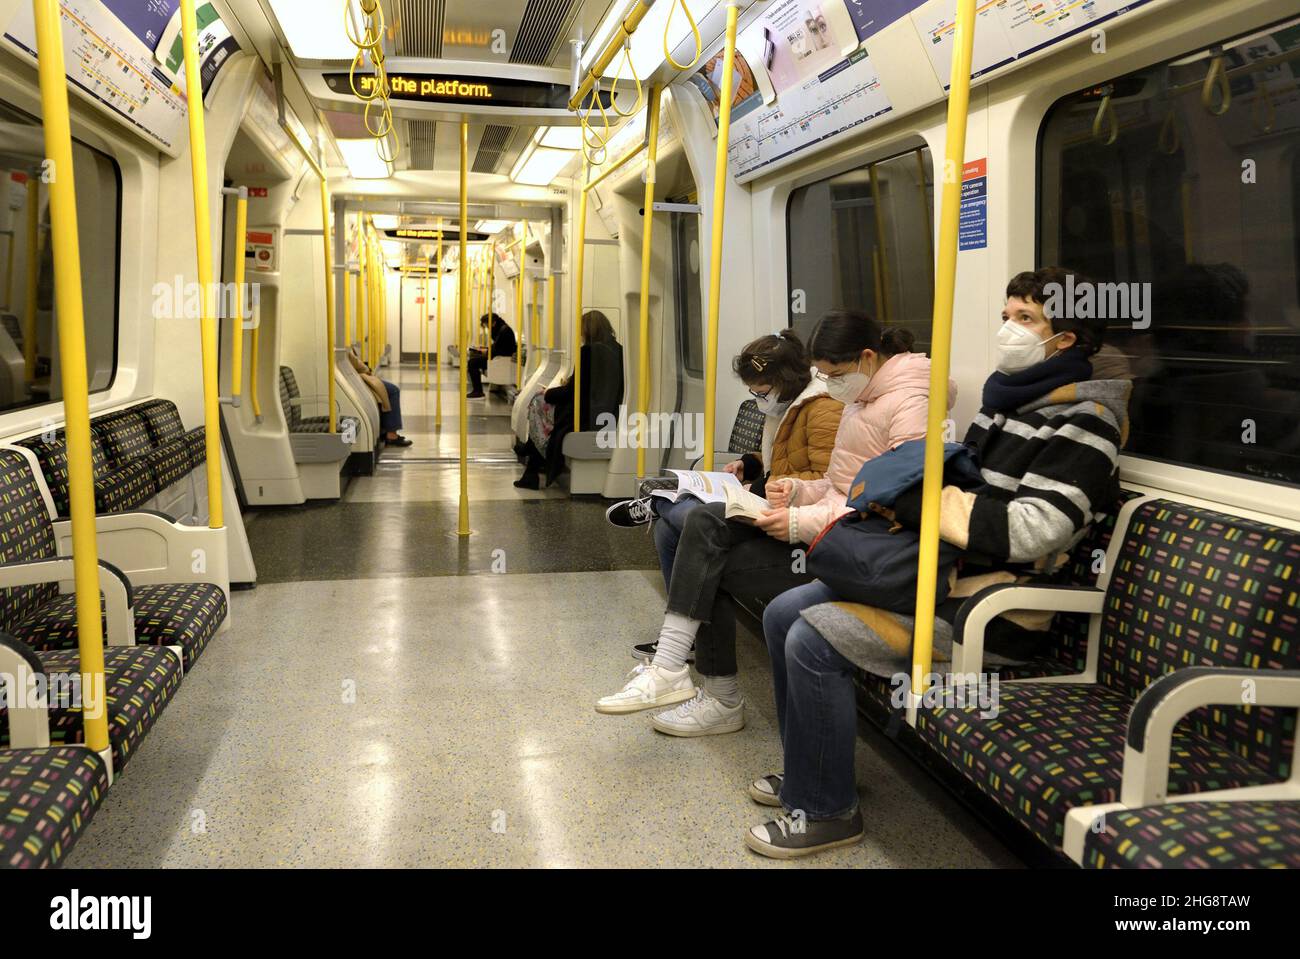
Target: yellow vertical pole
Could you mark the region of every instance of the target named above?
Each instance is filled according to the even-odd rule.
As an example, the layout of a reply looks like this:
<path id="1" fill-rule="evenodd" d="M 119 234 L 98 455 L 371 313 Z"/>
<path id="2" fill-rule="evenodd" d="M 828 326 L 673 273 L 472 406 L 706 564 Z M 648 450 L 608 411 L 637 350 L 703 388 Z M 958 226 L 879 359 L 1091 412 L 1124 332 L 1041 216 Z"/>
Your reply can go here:
<path id="1" fill-rule="evenodd" d="M 737 31 L 738 6 L 736 0 L 728 0 L 719 110 L 719 122 L 715 153 L 710 268 L 710 288 L 708 306 L 705 372 L 704 446 L 703 469 L 712 471 L 714 462 L 718 349 L 725 206 L 725 194 L 728 176 L 729 133 L 733 95 L 735 50 Z M 651 201 L 647 196 L 647 217 Z"/>
<path id="2" fill-rule="evenodd" d="M 246 268 L 247 210 L 248 206 L 247 189 L 242 187 L 236 203 L 236 230 L 234 284 L 235 282 L 237 308 L 236 315 L 232 317 L 231 396 L 237 398 L 242 395 L 243 361 L 244 315 L 246 300 L 245 290 Z"/>
<path id="3" fill-rule="evenodd" d="M 368 357 L 368 326 L 366 296 L 366 246 L 363 215 L 358 216 L 358 268 L 355 283 L 357 318 L 357 337 L 359 356 L 364 362 Z"/>
<path id="4" fill-rule="evenodd" d="M 428 328 L 429 308 L 429 301 L 428 297 L 429 289 L 429 263 L 426 255 L 424 261 L 424 266 L 422 282 L 421 307 L 419 316 L 421 351 L 421 363 L 423 374 L 423 384 L 426 394 L 429 387 L 429 359 L 428 344 L 429 332 Z"/>
<path id="5" fill-rule="evenodd" d="M 931 265 L 934 257 L 934 241 L 933 212 L 928 192 L 926 188 L 926 174 L 924 148 L 918 148 L 915 152 L 918 171 L 918 183 L 921 206 L 925 217 L 927 246 Z"/>
<path id="6" fill-rule="evenodd" d="M 876 235 L 876 249 L 878 253 L 878 281 L 882 296 L 877 305 L 884 315 L 879 318 L 885 323 L 893 323 L 892 295 L 887 250 L 886 237 L 877 170 L 877 164 L 869 164 L 869 177 L 873 201 L 873 207 Z"/>
<path id="7" fill-rule="evenodd" d="M 515 287 L 516 310 L 515 311 L 516 321 L 515 325 L 516 333 L 516 389 L 522 389 L 522 368 L 525 342 L 526 338 L 523 313 L 524 305 L 524 273 L 523 269 L 525 233 L 517 243 L 520 249 L 519 266 Z M 521 227 L 526 231 L 526 227 L 521 221 Z"/>
<path id="8" fill-rule="evenodd" d="M 345 337 L 344 348 L 350 350 L 353 340 L 352 287 L 348 282 L 346 268 L 343 285 L 344 295 L 345 333 Z"/>
<path id="9" fill-rule="evenodd" d="M 587 191 L 586 186 L 589 174 L 589 165 L 584 156 L 579 194 L 579 203 L 577 219 L 574 229 L 573 243 L 576 257 L 574 280 L 574 317 L 572 341 L 574 368 L 574 384 L 573 429 L 577 433 L 581 428 L 581 328 L 582 324 L 587 212 Z"/>
<path id="10" fill-rule="evenodd" d="M 435 330 L 435 349 L 433 361 L 436 365 L 435 382 L 436 391 L 435 428 L 440 430 L 442 423 L 441 358 L 441 336 L 443 273 L 443 235 L 442 230 L 443 222 L 440 216 L 438 222 L 438 229 L 436 263 L 438 273 L 436 294 L 437 298 Z"/>
<path id="11" fill-rule="evenodd" d="M 460 124 L 459 219 L 460 223 L 459 240 L 459 271 L 460 303 L 458 329 L 460 383 L 459 394 L 459 451 L 460 481 L 458 535 L 462 537 L 470 536 L 467 461 L 467 364 L 466 348 L 468 339 L 470 266 L 468 260 L 467 231 L 468 205 L 468 120 L 462 117 Z"/>
<path id="12" fill-rule="evenodd" d="M 330 194 L 327 181 L 322 171 L 320 182 L 320 196 L 322 212 L 322 224 L 326 310 L 326 336 L 327 354 L 326 373 L 329 434 L 337 433 L 338 421 L 336 405 L 335 361 L 336 339 L 335 294 L 331 256 L 331 233 Z"/>
<path id="13" fill-rule="evenodd" d="M 11 230 L 6 248 L 6 273 L 4 299 L 4 310 L 11 310 L 13 287 L 15 253 L 17 238 L 16 226 L 13 226 L 11 216 Z M 6 171 L 4 175 L 12 180 L 12 173 Z"/>
<path id="14" fill-rule="evenodd" d="M 50 182 L 51 232 L 63 398 L 66 423 L 69 494 L 80 671 L 101 692 L 104 688 L 104 645 L 99 592 L 85 334 L 75 184 L 60 9 L 57 0 L 34 0 L 40 91 L 44 124 L 45 151 L 54 174 Z M 82 719 L 86 746 L 105 757 L 111 774 L 111 756 L 106 710 L 102 701 L 98 710 L 85 710 Z M 37 266 L 32 262 L 27 269 L 34 274 Z"/>
<path id="15" fill-rule="evenodd" d="M 220 416 L 218 386 L 217 329 L 212 307 L 213 283 L 211 232 L 204 111 L 200 74 L 197 29 L 194 0 L 180 0 L 185 69 L 199 281 L 201 293 L 201 336 L 207 481 L 208 489 L 209 527 L 215 529 L 224 527 L 222 495 Z"/>
<path id="16" fill-rule="evenodd" d="M 29 174 L 26 182 L 27 230 L 27 255 L 25 285 L 26 299 L 23 330 L 24 342 L 23 346 L 26 382 L 31 385 L 35 377 L 36 351 L 36 321 L 38 308 L 39 252 L 39 176 Z M 16 237 L 11 233 L 10 244 L 11 248 Z"/>
<path id="17" fill-rule="evenodd" d="M 556 324 L 555 319 L 555 275 L 552 271 L 546 276 L 546 293 L 547 349 L 552 351 L 555 347 Z"/>
<path id="18" fill-rule="evenodd" d="M 644 424 L 650 398 L 649 325 L 649 306 L 651 271 L 653 215 L 660 116 L 661 85 L 653 85 L 648 93 L 647 150 L 647 164 L 645 178 L 639 325 L 638 358 L 638 397 L 637 401 L 638 423 Z M 638 482 L 645 477 L 646 442 L 648 438 L 644 429 L 637 430 L 637 451 L 636 474 Z M 707 432 L 707 404 L 706 407 L 706 434 L 709 438 L 706 448 L 706 457 L 712 446 L 711 434 Z M 727 70 L 724 86 L 730 83 L 730 74 Z M 710 388 L 706 383 L 706 405 Z M 706 469 L 711 469 L 711 459 L 706 462 Z M 729 103 L 729 99 L 723 103 L 724 112 Z"/>
<path id="19" fill-rule="evenodd" d="M 944 170 L 932 334 L 930 387 L 925 457 L 913 662 L 912 691 L 917 697 L 924 692 L 924 680 L 931 670 L 939 540 L 939 518 L 943 468 L 943 438 L 947 404 L 956 272 L 958 258 L 962 171 L 964 163 L 977 0 L 959 0 L 951 72 L 946 134 L 946 158 Z"/>
<path id="20" fill-rule="evenodd" d="M 538 292 L 539 279 L 534 278 L 531 285 L 532 295 L 531 325 L 533 346 L 538 349 L 541 349 L 540 323 L 539 306 L 541 297 Z"/>

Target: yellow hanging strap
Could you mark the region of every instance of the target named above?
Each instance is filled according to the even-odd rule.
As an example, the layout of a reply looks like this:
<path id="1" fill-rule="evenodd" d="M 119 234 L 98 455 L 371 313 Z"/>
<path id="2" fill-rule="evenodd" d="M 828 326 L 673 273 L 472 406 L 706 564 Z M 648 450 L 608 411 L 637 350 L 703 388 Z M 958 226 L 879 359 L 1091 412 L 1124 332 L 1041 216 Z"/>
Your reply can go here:
<path id="1" fill-rule="evenodd" d="M 243 347 L 246 300 L 246 256 L 248 192 L 246 187 L 240 187 L 236 204 L 236 230 L 234 282 L 236 289 L 237 314 L 232 318 L 231 396 L 237 400 L 242 395 L 243 364 Z"/>
<path id="2" fill-rule="evenodd" d="M 663 49 L 665 60 L 675 69 L 679 71 L 693 70 L 698 63 L 702 52 L 701 34 L 698 25 L 685 0 L 673 0 L 674 5 L 665 22 L 663 41 Z M 673 58 L 670 47 L 669 35 L 673 17 L 679 7 L 684 12 L 692 32 L 695 46 L 695 53 L 693 58 L 689 63 L 683 64 L 678 62 Z"/>
<path id="3" fill-rule="evenodd" d="M 649 310 L 652 254 L 653 212 L 660 119 L 661 85 L 651 86 L 648 97 L 647 144 L 647 163 L 645 177 L 641 273 L 638 352 L 638 424 L 644 424 L 651 396 L 650 385 L 650 315 Z M 637 451 L 636 478 L 639 483 L 645 476 L 647 431 L 639 427 L 637 431 Z M 706 383 L 706 436 L 709 391 Z M 711 434 L 705 448 L 707 453 L 712 447 Z M 718 222 L 714 230 L 721 230 Z"/>
<path id="4" fill-rule="evenodd" d="M 23 331 L 24 341 L 23 345 L 26 383 L 31 384 L 35 378 L 36 354 L 36 324 L 38 305 L 40 246 L 39 238 L 40 180 L 38 176 L 29 174 L 26 181 L 27 231 L 26 298 Z M 12 248 L 15 237 L 11 235 L 10 247 Z"/>
<path id="5" fill-rule="evenodd" d="M 644 92 L 642 82 L 635 69 L 635 65 L 631 60 L 630 39 L 625 33 L 624 38 L 624 56 L 612 82 L 610 90 L 611 106 L 616 114 L 622 118 L 629 118 L 640 110 L 644 102 Z M 627 111 L 623 111 L 618 105 L 616 95 L 617 84 L 621 78 L 625 66 L 630 72 L 636 88 L 636 99 L 634 105 Z M 586 171 L 582 182 L 586 182 Z"/>
<path id="6" fill-rule="evenodd" d="M 714 461 L 718 348 L 725 207 L 725 194 L 728 176 L 728 156 L 729 132 L 734 80 L 734 65 L 738 12 L 736 0 L 730 0 L 727 7 L 726 33 L 724 49 L 722 86 L 719 107 L 719 123 L 715 157 L 710 268 L 710 291 L 708 305 L 706 358 L 705 367 L 704 453 L 703 470 L 712 471 Z M 648 185 L 645 204 L 647 236 L 653 197 L 652 189 Z M 646 269 L 643 265 L 643 282 L 647 282 Z M 639 468 L 638 477 L 645 475 Z M 648 377 L 648 360 L 645 365 Z"/>
<path id="7" fill-rule="evenodd" d="M 60 12 L 57 0 L 34 0 L 39 76 L 46 156 L 54 173 L 50 183 L 51 239 L 53 248 L 56 309 L 66 429 L 69 497 L 80 674 L 99 695 L 99 709 L 85 708 L 82 717 L 85 745 L 105 758 L 111 778 L 112 764 L 104 690 L 104 642 L 100 600 L 83 300 L 74 170 Z M 27 264 L 30 273 L 36 272 L 36 263 Z"/>
<path id="8" fill-rule="evenodd" d="M 458 536 L 465 537 L 470 536 L 467 461 L 467 423 L 468 417 L 467 394 L 467 361 L 466 350 L 468 341 L 470 269 L 467 244 L 468 202 L 468 119 L 462 119 L 460 123 L 459 232 L 459 314 L 457 329 L 460 376 L 459 401 L 459 422 L 460 438 L 459 449 L 460 483 L 458 526 Z"/>
<path id="9" fill-rule="evenodd" d="M 199 282 L 201 294 L 201 332 L 207 484 L 208 488 L 209 528 L 224 527 L 222 495 L 220 416 L 218 385 L 218 337 L 212 302 L 214 294 L 206 143 L 195 8 L 194 0 L 180 0 L 186 83 Z"/>
<path id="10" fill-rule="evenodd" d="M 933 319 L 930 382 L 913 655 L 912 693 L 919 697 L 925 690 L 925 680 L 931 670 L 939 545 L 939 514 L 943 475 L 944 422 L 947 416 L 952 324 L 958 251 L 962 172 L 964 164 L 977 0 L 959 0 L 952 62 L 946 132 L 946 156 L 941 209 Z"/>
<path id="11" fill-rule="evenodd" d="M 1206 110 L 1215 116 L 1223 116 L 1229 111 L 1232 101 L 1231 85 L 1225 67 L 1225 59 L 1221 49 L 1216 48 L 1212 57 L 1211 64 L 1202 88 L 1202 103 Z M 1215 102 L 1215 92 L 1218 92 L 1218 103 Z"/>

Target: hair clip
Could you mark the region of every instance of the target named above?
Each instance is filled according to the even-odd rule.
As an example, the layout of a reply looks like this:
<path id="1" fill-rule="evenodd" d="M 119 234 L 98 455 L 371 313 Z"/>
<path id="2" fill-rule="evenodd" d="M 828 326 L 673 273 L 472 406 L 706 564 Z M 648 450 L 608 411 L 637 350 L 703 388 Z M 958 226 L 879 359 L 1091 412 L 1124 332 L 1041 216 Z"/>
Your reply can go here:
<path id="1" fill-rule="evenodd" d="M 750 361 L 756 372 L 761 372 L 765 369 L 766 361 L 756 356 L 752 356 Z"/>

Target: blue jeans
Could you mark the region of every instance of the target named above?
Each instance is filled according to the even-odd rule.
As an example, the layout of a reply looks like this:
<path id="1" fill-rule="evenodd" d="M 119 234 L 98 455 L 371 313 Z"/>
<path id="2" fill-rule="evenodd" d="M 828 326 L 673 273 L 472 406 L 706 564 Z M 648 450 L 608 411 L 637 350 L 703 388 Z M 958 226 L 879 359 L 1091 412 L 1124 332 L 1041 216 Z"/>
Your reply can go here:
<path id="1" fill-rule="evenodd" d="M 676 502 L 672 502 L 662 497 L 651 497 L 651 507 L 660 521 L 654 524 L 653 533 L 666 588 L 671 586 L 671 575 L 678 545 L 687 514 L 693 509 L 706 505 L 693 497 L 684 497 Z"/>
<path id="2" fill-rule="evenodd" d="M 802 810 L 809 821 L 837 818 L 850 814 L 858 805 L 854 758 L 857 731 L 856 708 L 852 664 L 832 648 L 822 635 L 799 616 L 802 610 L 837 598 L 820 580 L 782 593 L 764 610 L 763 627 L 771 661 L 779 727 L 784 749 L 784 776 L 780 799 L 786 811 Z"/>
<path id="3" fill-rule="evenodd" d="M 388 381 L 382 381 L 388 395 L 390 408 L 388 412 L 380 411 L 380 426 L 385 435 L 390 432 L 398 432 L 402 427 L 402 418 L 400 404 L 400 388 Z"/>

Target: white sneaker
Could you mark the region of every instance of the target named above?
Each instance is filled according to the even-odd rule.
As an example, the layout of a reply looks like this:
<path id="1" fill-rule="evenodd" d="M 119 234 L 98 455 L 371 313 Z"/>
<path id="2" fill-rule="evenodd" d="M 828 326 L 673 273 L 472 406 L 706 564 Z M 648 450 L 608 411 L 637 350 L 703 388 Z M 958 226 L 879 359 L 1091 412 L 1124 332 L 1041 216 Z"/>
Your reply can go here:
<path id="1" fill-rule="evenodd" d="M 736 706 L 727 706 L 701 688 L 694 698 L 682 703 L 674 709 L 657 714 L 651 719 L 654 728 L 666 734 L 683 737 L 694 737 L 737 732 L 744 728 L 745 722 L 743 698 Z"/>
<path id="2" fill-rule="evenodd" d="M 660 706 L 672 705 L 694 697 L 696 691 L 690 676 L 689 667 L 683 666 L 679 671 L 671 671 L 643 661 L 628 674 L 628 681 L 620 691 L 599 700 L 595 707 L 598 712 L 610 714 L 630 713 Z"/>

